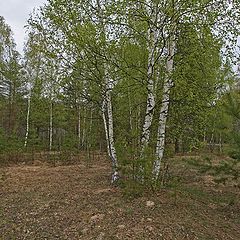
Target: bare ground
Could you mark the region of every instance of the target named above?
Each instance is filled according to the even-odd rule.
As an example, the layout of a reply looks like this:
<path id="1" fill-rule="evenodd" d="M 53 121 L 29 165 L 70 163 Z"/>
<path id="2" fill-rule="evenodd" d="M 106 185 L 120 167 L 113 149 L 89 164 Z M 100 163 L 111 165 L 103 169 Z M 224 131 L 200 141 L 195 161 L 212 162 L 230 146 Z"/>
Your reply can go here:
<path id="1" fill-rule="evenodd" d="M 15 166 L 0 168 L 0 240 L 30 239 L 68 239 L 72 240 L 79 239 L 159 239 L 219 239 L 228 240 L 232 239 L 240 240 L 240 198 L 239 189 L 233 186 L 215 186 L 209 176 L 203 176 L 201 181 L 194 171 L 180 185 L 176 184 L 174 188 L 162 190 L 156 193 L 147 192 L 139 197 L 131 199 L 125 197 L 124 190 L 110 185 L 110 165 L 105 159 L 100 159 L 89 167 L 84 163 L 76 165 L 51 167 L 46 165 L 40 166 Z"/>

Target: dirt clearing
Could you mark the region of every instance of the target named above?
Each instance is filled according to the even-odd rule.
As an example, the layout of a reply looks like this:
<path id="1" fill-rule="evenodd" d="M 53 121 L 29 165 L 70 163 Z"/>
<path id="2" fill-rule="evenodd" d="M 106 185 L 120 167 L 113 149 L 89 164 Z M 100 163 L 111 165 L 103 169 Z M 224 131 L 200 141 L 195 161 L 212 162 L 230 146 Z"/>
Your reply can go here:
<path id="1" fill-rule="evenodd" d="M 124 197 L 123 190 L 110 185 L 110 164 L 103 159 L 90 167 L 83 164 L 53 167 L 45 166 L 14 166 L 0 169 L 0 240 L 30 239 L 69 239 L 73 240 L 78 239 L 166 239 L 230 239 L 240 239 L 240 218 L 239 189 L 223 187 L 210 187 L 208 181 L 204 184 L 185 183 L 178 189 L 166 189 L 154 194 L 146 193 L 140 197 L 131 199 Z"/>

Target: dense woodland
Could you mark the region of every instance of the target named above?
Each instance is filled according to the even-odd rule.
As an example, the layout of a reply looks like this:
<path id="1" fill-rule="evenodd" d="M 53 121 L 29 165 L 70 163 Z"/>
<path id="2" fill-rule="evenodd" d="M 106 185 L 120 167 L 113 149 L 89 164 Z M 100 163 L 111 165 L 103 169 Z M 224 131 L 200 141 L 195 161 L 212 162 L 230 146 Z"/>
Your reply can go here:
<path id="1" fill-rule="evenodd" d="M 80 0 L 48 0 L 47 4 L 32 13 L 26 26 L 27 37 L 23 57 L 17 52 L 12 31 L 4 19 L 0 17 L 0 146 L 1 159 L 8 153 L 49 152 L 53 154 L 64 152 L 81 153 L 106 152 L 112 165 L 112 182 L 126 176 L 137 182 L 156 184 L 162 179 L 168 159 L 175 154 L 186 154 L 192 152 L 215 152 L 228 155 L 236 160 L 240 160 L 240 116 L 239 73 L 236 69 L 239 59 L 239 51 L 237 47 L 240 25 L 240 2 L 220 0 L 173 0 L 169 1 L 149 0 L 136 1 L 132 0 L 94 0 L 90 1 Z M 232 168 L 226 164 L 225 169 Z M 240 176 L 234 171 L 235 177 Z"/>

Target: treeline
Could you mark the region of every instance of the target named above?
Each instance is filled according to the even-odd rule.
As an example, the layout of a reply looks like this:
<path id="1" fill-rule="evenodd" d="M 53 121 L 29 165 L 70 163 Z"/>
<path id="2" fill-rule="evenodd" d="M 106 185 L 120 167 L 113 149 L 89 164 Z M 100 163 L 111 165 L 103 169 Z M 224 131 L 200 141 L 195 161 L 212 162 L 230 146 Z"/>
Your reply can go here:
<path id="1" fill-rule="evenodd" d="M 177 152 L 187 152 L 200 149 L 207 144 L 212 147 L 217 143 L 221 152 L 223 144 L 232 144 L 231 132 L 237 133 L 239 115 L 237 105 L 238 97 L 236 85 L 237 78 L 231 70 L 236 54 L 234 47 L 239 25 L 239 2 L 230 4 L 226 1 L 123 1 L 85 1 L 49 0 L 47 4 L 32 14 L 28 21 L 28 36 L 22 59 L 17 52 L 10 28 L 1 17 L 0 42 L 0 75 L 1 79 L 0 88 L 0 152 L 38 150 L 60 151 L 67 149 L 73 151 L 106 149 L 112 162 L 113 170 L 112 181 L 118 179 L 122 166 L 129 165 L 134 172 L 134 179 L 142 181 L 149 179 L 155 181 L 161 177 L 161 172 L 163 156 L 172 148 Z M 234 96 L 228 92 L 234 92 Z"/>

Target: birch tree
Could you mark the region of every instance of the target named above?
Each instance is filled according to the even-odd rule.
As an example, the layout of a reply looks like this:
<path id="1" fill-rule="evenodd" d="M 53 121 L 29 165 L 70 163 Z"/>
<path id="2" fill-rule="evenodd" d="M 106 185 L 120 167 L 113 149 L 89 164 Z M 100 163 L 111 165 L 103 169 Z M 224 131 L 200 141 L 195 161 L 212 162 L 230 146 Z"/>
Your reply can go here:
<path id="1" fill-rule="evenodd" d="M 144 165 L 152 166 L 152 178 L 155 182 L 160 175 L 161 163 L 164 153 L 169 113 L 169 109 L 173 95 L 171 91 L 181 74 L 177 69 L 181 61 L 179 43 L 179 38 L 183 33 L 184 25 L 188 24 L 194 28 L 199 39 L 197 43 L 201 44 L 201 35 L 207 34 L 201 30 L 206 25 L 214 33 L 217 21 L 225 14 L 224 1 L 202 1 L 198 2 L 186 1 L 125 1 L 81 1 L 51 0 L 40 12 L 35 18 L 30 19 L 30 25 L 44 36 L 44 40 L 46 56 L 57 61 L 58 76 L 64 91 L 63 96 L 78 99 L 75 103 L 93 104 L 93 108 L 98 108 L 102 119 L 102 125 L 104 130 L 108 154 L 113 166 L 113 181 L 117 179 L 119 165 L 118 161 L 117 150 L 123 151 L 129 141 L 129 133 L 121 127 L 129 125 L 134 137 L 134 156 L 138 155 L 139 160 L 142 161 L 141 171 L 144 171 Z M 76 111 L 78 140 L 80 143 L 80 131 L 87 132 L 84 126 L 83 110 L 77 106 Z M 155 150 L 153 163 L 149 152 Z M 193 53 L 185 50 L 185 59 Z M 118 115 L 128 112 L 126 119 Z M 196 66 L 189 66 L 191 73 Z M 126 110 L 119 104 L 124 102 Z M 137 85 L 138 93 L 133 93 Z M 205 62 L 198 63 L 204 66 Z M 128 101 L 123 100 L 125 95 Z M 75 92 L 70 93 L 74 87 Z M 213 38 L 218 38 L 216 33 Z M 133 122 L 133 116 L 137 118 Z"/>
<path id="2" fill-rule="evenodd" d="M 108 63 L 104 62 L 103 65 L 103 70 L 104 86 L 102 96 L 102 112 L 107 143 L 108 147 L 108 153 L 110 158 L 112 162 L 113 173 L 112 176 L 112 182 L 114 182 L 119 179 L 118 166 L 117 154 L 116 152 L 114 136 L 113 115 L 112 107 L 111 92 L 114 83 L 111 80 Z M 103 4 L 104 3 L 99 0 L 97 0 L 97 7 L 99 16 L 99 20 L 100 26 L 99 31 L 100 38 L 102 38 L 106 45 L 108 40 L 106 35 L 107 31 L 106 26 L 104 21 L 103 10 Z M 107 45 L 104 46 L 107 47 Z"/>
<path id="3" fill-rule="evenodd" d="M 96 77 L 98 87 L 100 91 L 101 99 L 101 107 L 103 119 L 108 124 L 104 124 L 107 138 L 106 138 L 109 151 L 109 156 L 112 161 L 113 167 L 113 182 L 117 179 L 118 172 L 117 171 L 117 159 L 115 146 L 114 142 L 113 119 L 111 97 L 111 90 L 114 85 L 113 84 L 111 73 L 111 67 L 109 67 L 106 55 L 107 51 L 103 48 L 108 48 L 108 44 L 107 32 L 105 24 L 105 17 L 103 14 L 107 5 L 103 7 L 103 3 L 99 1 L 86 3 L 84 2 L 86 8 L 83 9 L 82 5 L 77 2 L 73 2 L 72 15 L 65 11 L 69 6 L 69 2 L 63 1 L 56 3 L 52 1 L 49 6 L 42 10 L 42 18 L 45 23 L 42 26 L 43 30 L 49 23 L 52 28 L 47 27 L 46 31 L 50 39 L 49 44 L 52 40 L 54 51 L 59 55 L 62 60 L 62 64 L 66 64 L 65 59 L 66 54 L 69 50 L 72 55 L 70 58 L 73 59 L 65 66 L 73 68 L 73 63 L 77 61 L 83 61 L 83 59 L 92 59 L 93 62 L 88 61 L 84 62 L 86 67 L 82 68 L 81 81 L 85 81 L 84 79 L 86 75 L 89 77 L 92 71 L 97 71 L 90 69 L 94 67 L 96 56 L 102 63 L 98 62 L 97 64 L 101 71 L 100 75 Z M 79 39 L 73 40 L 72 35 L 80 37 L 78 31 L 84 31 L 84 28 L 90 27 L 95 35 L 91 35 L 92 39 L 90 40 L 89 36 L 84 37 L 81 42 Z M 97 10 L 93 17 L 89 17 L 89 8 L 96 8 Z M 87 21 L 84 23 L 83 18 L 78 19 L 78 14 L 82 11 L 81 15 L 86 17 L 89 21 L 89 27 Z M 72 25 L 67 22 L 62 22 L 62 15 L 63 15 L 72 22 Z M 31 25 L 40 26 L 39 21 L 31 20 Z M 60 45 L 62 42 L 66 49 L 62 49 Z M 59 35 L 53 33 L 52 29 L 55 29 Z M 96 48 L 95 44 L 99 44 L 100 47 Z M 52 15 L 54 10 L 57 15 Z M 65 44 L 70 42 L 70 47 Z M 64 25 L 58 25 L 62 23 Z M 73 30 L 74 26 L 76 29 Z"/>
<path id="4" fill-rule="evenodd" d="M 173 35 L 169 40 L 168 47 L 168 56 L 166 66 L 167 76 L 165 80 L 164 79 L 163 89 L 163 93 L 159 119 L 157 137 L 156 153 L 156 157 L 154 162 L 153 171 L 153 175 L 155 179 L 157 179 L 160 173 L 161 161 L 163 157 L 165 141 L 166 128 L 166 124 L 168 116 L 169 108 L 170 95 L 170 91 L 173 85 L 172 76 L 171 76 L 173 72 L 173 60 L 175 48 L 175 40 Z"/>
<path id="5" fill-rule="evenodd" d="M 22 81 L 20 71 L 21 68 L 19 62 L 19 54 L 16 50 L 16 46 L 13 38 L 11 29 L 5 22 L 4 18 L 0 16 L 0 94 L 4 97 L 8 99 L 8 107 L 7 114 L 8 118 L 7 123 L 7 129 L 9 136 L 15 133 L 16 129 L 17 119 L 17 99 L 20 94 L 20 89 L 22 85 Z"/>
<path id="6" fill-rule="evenodd" d="M 28 37 L 29 37 L 24 49 L 24 57 L 25 61 L 23 65 L 23 68 L 25 80 L 25 86 L 27 93 L 27 103 L 26 124 L 26 129 L 24 145 L 25 149 L 27 146 L 29 136 L 30 126 L 30 114 L 31 110 L 32 94 L 33 88 L 39 76 L 40 71 L 41 55 L 40 53 L 36 54 L 36 50 L 35 47 L 37 39 L 37 35 L 35 35 L 31 33 L 30 32 Z"/>
<path id="7" fill-rule="evenodd" d="M 154 112 L 155 104 L 155 95 L 154 88 L 156 83 L 154 77 L 155 77 L 156 67 L 155 68 L 156 62 L 156 58 L 157 46 L 159 46 L 159 35 L 157 27 L 158 17 L 159 12 L 158 11 L 158 4 L 157 4 L 152 1 L 146 1 L 146 9 L 147 17 L 149 18 L 148 22 L 147 39 L 148 61 L 147 66 L 147 95 L 146 112 L 145 114 L 143 126 L 141 140 L 141 155 L 143 154 L 149 142 L 150 134 L 150 129 L 152 124 Z"/>
<path id="8" fill-rule="evenodd" d="M 174 56 L 176 53 L 176 35 L 179 23 L 189 21 L 196 24 L 196 23 L 200 25 L 205 24 L 209 26 L 213 31 L 215 20 L 219 18 L 224 19 L 223 13 L 228 10 L 228 4 L 224 5 L 224 1 L 222 2 L 215 1 L 211 1 L 206 3 L 202 2 L 195 4 L 191 4 L 186 3 L 186 6 L 173 2 L 172 10 L 172 14 L 171 21 L 173 26 L 168 35 L 168 53 L 166 65 L 166 77 L 164 81 L 163 88 L 162 103 L 160 111 L 158 130 L 156 149 L 156 155 L 155 160 L 153 166 L 153 176 L 156 182 L 159 176 L 161 165 L 161 161 L 163 157 L 165 143 L 166 133 L 166 124 L 168 116 L 170 99 L 170 91 L 173 84 L 171 74 L 172 76 L 174 65 Z M 205 14 L 205 17 L 200 16 L 201 12 Z M 220 9 L 216 8 L 220 6 L 217 5 L 220 4 L 221 8 Z M 213 16 L 212 10 L 215 14 Z M 181 7 L 184 6 L 184 9 Z"/>

